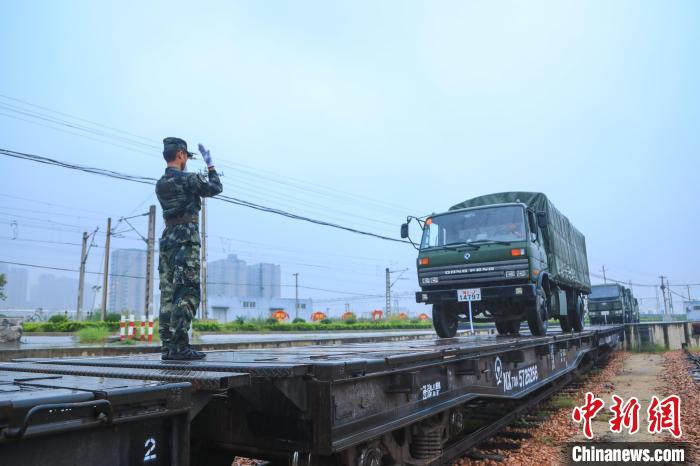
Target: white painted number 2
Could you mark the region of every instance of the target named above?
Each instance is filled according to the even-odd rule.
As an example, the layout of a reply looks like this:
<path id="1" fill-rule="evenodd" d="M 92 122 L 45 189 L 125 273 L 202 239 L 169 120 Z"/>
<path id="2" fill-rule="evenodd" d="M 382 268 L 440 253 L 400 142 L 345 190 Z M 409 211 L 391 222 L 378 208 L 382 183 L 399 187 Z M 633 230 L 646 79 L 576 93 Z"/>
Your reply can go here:
<path id="1" fill-rule="evenodd" d="M 144 447 L 147 448 L 146 452 L 144 456 L 144 463 L 156 460 L 156 455 L 155 451 L 156 447 L 156 442 L 154 438 L 150 438 L 145 441 Z"/>

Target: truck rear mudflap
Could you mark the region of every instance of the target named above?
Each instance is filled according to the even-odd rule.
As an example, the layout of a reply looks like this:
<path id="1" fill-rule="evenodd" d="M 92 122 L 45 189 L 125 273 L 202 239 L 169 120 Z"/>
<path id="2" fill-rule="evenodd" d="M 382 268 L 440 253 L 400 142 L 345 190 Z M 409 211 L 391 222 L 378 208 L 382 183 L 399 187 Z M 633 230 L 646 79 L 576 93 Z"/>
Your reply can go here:
<path id="1" fill-rule="evenodd" d="M 533 284 L 513 284 L 515 285 L 492 286 L 479 288 L 481 300 L 482 301 L 524 300 L 534 299 L 536 295 L 536 286 Z M 447 302 L 457 302 L 459 289 L 448 289 L 446 290 L 429 290 L 416 292 L 416 302 L 427 304 L 439 304 Z"/>

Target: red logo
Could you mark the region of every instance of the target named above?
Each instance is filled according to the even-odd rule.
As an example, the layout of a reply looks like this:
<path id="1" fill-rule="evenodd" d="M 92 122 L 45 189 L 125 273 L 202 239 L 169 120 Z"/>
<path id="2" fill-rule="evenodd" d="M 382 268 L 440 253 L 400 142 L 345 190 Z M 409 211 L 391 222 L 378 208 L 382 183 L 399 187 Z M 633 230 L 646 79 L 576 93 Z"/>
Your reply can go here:
<path id="1" fill-rule="evenodd" d="M 616 395 L 612 395 L 613 405 L 610 409 L 613 412 L 614 416 L 609 422 L 611 432 L 621 433 L 623 427 L 629 430 L 629 434 L 635 434 L 639 429 L 639 416 L 640 404 L 636 397 L 631 397 L 627 402 L 623 404 L 623 399 Z"/>
<path id="2" fill-rule="evenodd" d="M 660 433 L 665 430 L 671 433 L 674 437 L 678 438 L 682 436 L 680 407 L 681 401 L 679 396 L 671 395 L 661 400 L 656 396 L 652 396 L 647 412 L 648 432 L 653 434 Z M 641 405 L 636 397 L 632 397 L 625 402 L 620 396 L 612 394 L 612 404 L 609 409 L 614 415 L 609 421 L 610 432 L 619 433 L 626 428 L 630 435 L 637 433 L 640 427 L 640 421 L 639 416 Z M 594 396 L 590 391 L 585 394 L 585 404 L 573 408 L 572 415 L 573 422 L 583 423 L 583 432 L 586 438 L 593 439 L 592 421 L 599 412 L 606 405 L 603 400 Z"/>
<path id="3" fill-rule="evenodd" d="M 652 396 L 651 402 L 647 411 L 648 419 L 648 433 L 659 433 L 664 430 L 668 430 L 674 437 L 679 438 L 682 434 L 680 422 L 680 407 L 681 399 L 676 395 L 671 395 L 660 401 L 656 396 Z"/>
<path id="4" fill-rule="evenodd" d="M 590 392 L 586 392 L 586 401 L 583 406 L 574 408 L 572 414 L 572 419 L 578 423 L 583 422 L 583 432 L 587 439 L 592 439 L 593 437 L 591 422 L 596 415 L 604 406 L 604 400 L 597 398 Z"/>

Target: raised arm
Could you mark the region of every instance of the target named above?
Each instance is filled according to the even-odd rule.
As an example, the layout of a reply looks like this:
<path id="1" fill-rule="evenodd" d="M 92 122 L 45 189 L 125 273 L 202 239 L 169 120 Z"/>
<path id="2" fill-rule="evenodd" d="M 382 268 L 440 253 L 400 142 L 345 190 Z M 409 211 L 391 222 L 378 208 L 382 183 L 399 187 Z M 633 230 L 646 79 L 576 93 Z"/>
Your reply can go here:
<path id="1" fill-rule="evenodd" d="M 223 190 L 222 184 L 216 171 L 213 166 L 208 172 L 208 179 L 201 175 L 195 174 L 190 174 L 187 181 L 188 189 L 189 191 L 197 194 L 202 197 L 212 197 L 220 194 Z"/>
<path id="2" fill-rule="evenodd" d="M 198 146 L 199 151 L 207 165 L 208 169 L 208 180 L 201 176 L 194 176 L 190 182 L 192 191 L 203 197 L 211 197 L 220 194 L 223 190 L 222 184 L 216 171 L 209 151 L 200 143 Z"/>

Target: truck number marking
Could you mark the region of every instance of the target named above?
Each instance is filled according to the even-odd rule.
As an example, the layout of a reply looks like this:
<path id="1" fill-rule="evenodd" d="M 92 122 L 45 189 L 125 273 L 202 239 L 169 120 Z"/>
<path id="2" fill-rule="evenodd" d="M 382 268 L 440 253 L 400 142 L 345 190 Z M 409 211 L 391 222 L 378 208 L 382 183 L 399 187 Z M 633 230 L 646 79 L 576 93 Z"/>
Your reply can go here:
<path id="1" fill-rule="evenodd" d="M 459 302 L 477 301 L 481 301 L 481 288 L 476 288 L 472 289 L 461 289 L 457 290 L 457 297 Z"/>
<path id="2" fill-rule="evenodd" d="M 144 447 L 147 448 L 146 452 L 144 456 L 144 463 L 156 460 L 157 456 L 155 452 L 156 444 L 156 439 L 150 438 L 145 441 Z"/>

